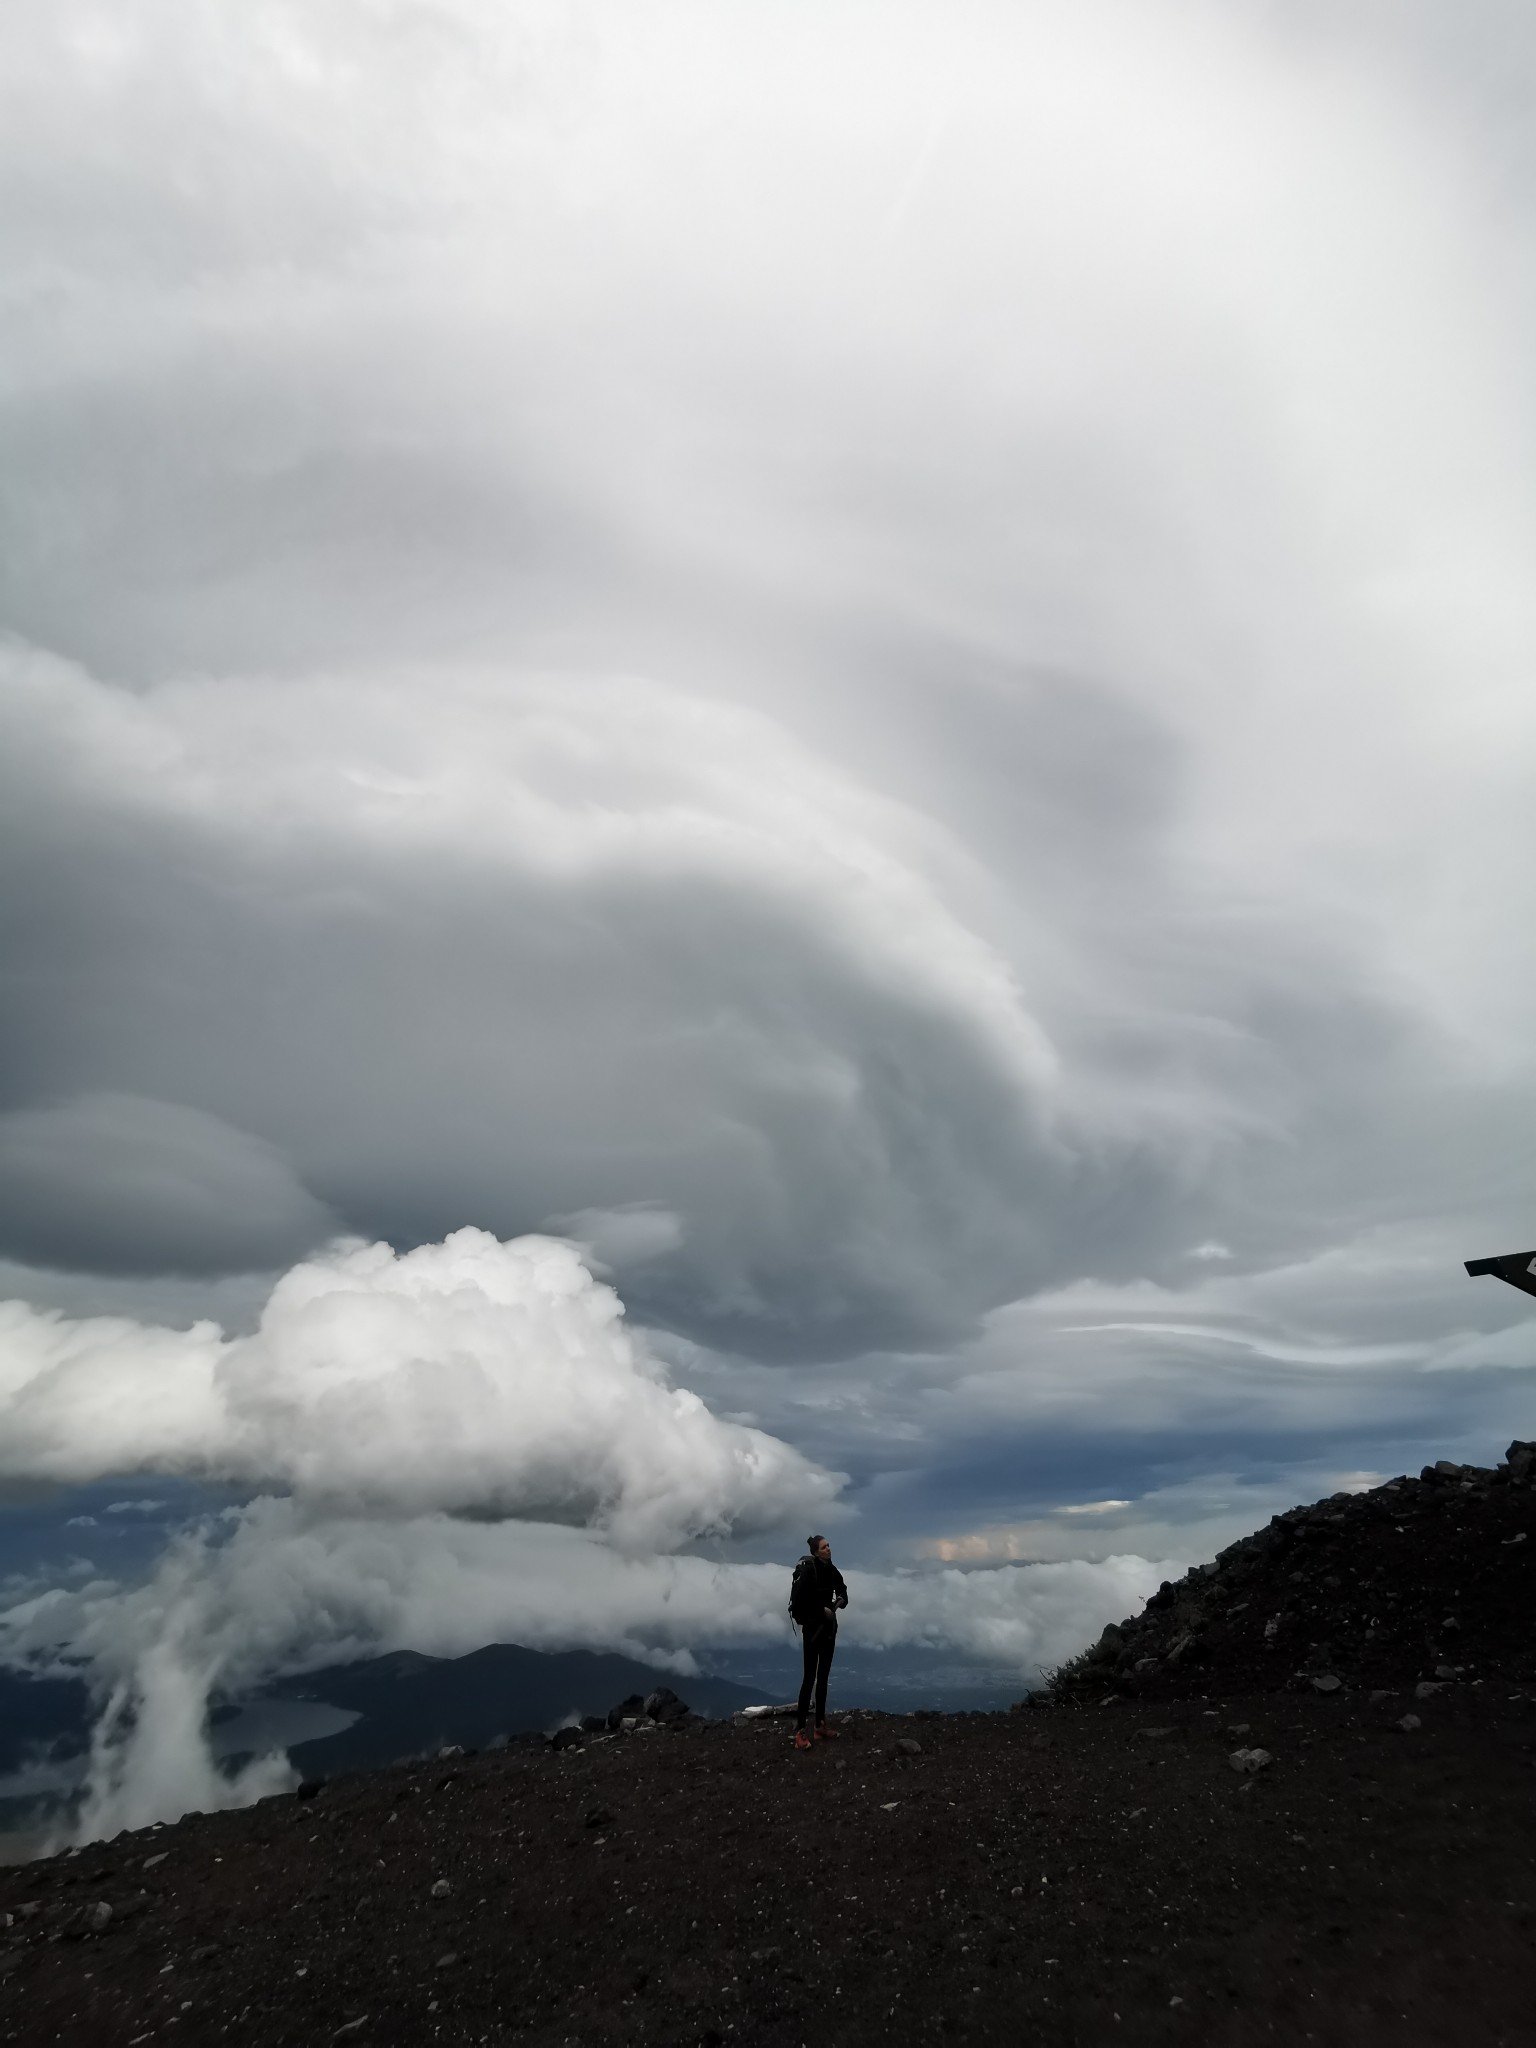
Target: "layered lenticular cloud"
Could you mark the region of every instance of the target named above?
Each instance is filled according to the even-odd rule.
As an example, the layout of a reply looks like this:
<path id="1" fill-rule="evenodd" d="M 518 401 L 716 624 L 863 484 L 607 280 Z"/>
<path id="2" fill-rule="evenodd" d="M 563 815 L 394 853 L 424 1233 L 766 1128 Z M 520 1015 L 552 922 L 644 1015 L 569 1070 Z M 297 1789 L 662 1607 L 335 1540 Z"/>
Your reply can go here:
<path id="1" fill-rule="evenodd" d="M 157 1269 L 196 1275 L 281 1265 L 335 1233 L 335 1220 L 302 1184 L 275 1148 L 207 1113 L 183 1106 L 104 1090 L 0 1114 L 0 1232 L 11 1255 L 38 1265 L 130 1274 Z"/>
<path id="2" fill-rule="evenodd" d="M 952 900 L 974 868 L 950 835 L 820 758 L 765 714 L 633 679 L 545 678 L 508 669 L 164 688 L 130 700 L 71 666 L 15 652 L 0 658 L 6 830 L 70 945 L 48 940 L 34 964 L 40 999 L 20 1031 L 46 1105 L 0 1121 L 0 1218 L 37 1263 L 115 1269 L 136 1240 L 142 1266 L 196 1271 L 268 1264 L 275 1245 L 336 1228 L 419 1242 L 471 1217 L 504 1235 L 595 1211 L 670 1211 L 678 1228 L 652 1244 L 632 1287 L 655 1317 L 766 1352 L 954 1330 L 1059 1262 L 1065 1210 L 1103 1181 L 1060 1125 L 1054 1053 L 1013 967 Z M 80 1008 L 66 1045 L 38 1035 L 45 1011 L 75 990 Z M 104 1071 L 120 1084 L 112 1098 L 69 1092 Z M 120 1161 L 123 1128 L 137 1133 L 137 1181 Z M 192 1087 L 220 1113 L 176 1106 Z"/>
<path id="3" fill-rule="evenodd" d="M 536 1237 L 507 1244 L 469 1228 L 398 1257 L 386 1245 L 346 1246 L 293 1269 L 275 1286 L 255 1334 L 231 1341 L 211 1323 L 176 1332 L 114 1319 L 72 1320 L 11 1303 L 0 1306 L 0 1476 L 78 1481 L 126 1471 L 179 1473 L 289 1489 L 302 1499 L 408 1513 L 431 1509 L 594 1523 L 620 1544 L 667 1548 L 701 1533 L 745 1532 L 815 1515 L 832 1500 L 841 1482 L 774 1437 L 715 1417 L 695 1395 L 673 1387 L 624 1326 L 618 1297 L 591 1277 L 570 1244 Z"/>
<path id="4" fill-rule="evenodd" d="M 1231 1242 L 1244 1270 L 1326 1244 L 1395 1189 L 1460 1160 L 1478 1062 L 1507 1093 L 1488 1121 L 1509 1128 L 1528 1103 L 1534 987 L 1507 942 L 1529 911 L 1530 421 L 1519 208 L 1414 32 L 1204 4 L 800 8 L 452 3 L 403 16 L 342 0 L 213 24 L 145 0 L 112 11 L 61 0 L 45 29 L 1 27 L 0 245 L 12 281 L 0 429 L 4 937 L 13 954 L 0 1208 L 11 1257 L 81 1272 L 272 1270 L 334 1227 L 411 1244 L 472 1220 L 506 1238 L 588 1212 L 668 1211 L 679 1236 L 622 1277 L 644 1317 L 734 1351 L 781 1358 L 955 1342 L 1002 1302 L 1079 1277 L 1162 1276 L 1185 1244 Z M 1455 63 L 1485 82 L 1511 61 L 1494 29 L 1454 37 Z M 122 1175 L 123 1104 L 163 1172 Z M 200 1226 L 192 1187 L 247 1188 Z"/>

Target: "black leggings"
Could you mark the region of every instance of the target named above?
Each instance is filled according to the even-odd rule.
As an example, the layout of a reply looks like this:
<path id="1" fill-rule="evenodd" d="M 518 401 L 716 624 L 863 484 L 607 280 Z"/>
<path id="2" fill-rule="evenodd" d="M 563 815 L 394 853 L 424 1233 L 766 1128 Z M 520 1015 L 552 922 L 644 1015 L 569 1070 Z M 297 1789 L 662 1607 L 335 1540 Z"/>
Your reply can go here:
<path id="1" fill-rule="evenodd" d="M 809 1717 L 814 1688 L 815 1716 L 818 1726 L 825 1721 L 829 1675 L 837 1639 L 836 1621 L 824 1620 L 803 1629 L 804 1676 L 798 1702 L 798 1727 L 803 1730 Z"/>

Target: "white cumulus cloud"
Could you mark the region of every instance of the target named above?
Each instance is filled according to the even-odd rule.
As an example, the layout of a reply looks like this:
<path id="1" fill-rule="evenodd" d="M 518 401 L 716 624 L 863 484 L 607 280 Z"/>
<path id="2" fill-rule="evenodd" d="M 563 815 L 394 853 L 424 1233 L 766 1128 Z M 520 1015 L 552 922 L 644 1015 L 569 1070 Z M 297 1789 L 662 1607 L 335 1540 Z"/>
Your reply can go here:
<path id="1" fill-rule="evenodd" d="M 71 1320 L 15 1302 L 0 1306 L 0 1476 L 80 1481 L 125 1471 L 163 1471 L 282 1486 L 305 1497 L 410 1512 L 438 1509 L 595 1522 L 619 1543 L 665 1548 L 700 1533 L 762 1529 L 824 1510 L 841 1483 L 778 1439 L 715 1417 L 695 1395 L 674 1385 L 625 1326 L 618 1296 L 591 1276 L 570 1244 L 542 1237 L 506 1242 L 469 1228 L 398 1257 L 385 1244 L 340 1246 L 280 1278 L 252 1335 L 232 1340 L 206 1321 L 181 1332 L 107 1318 Z"/>

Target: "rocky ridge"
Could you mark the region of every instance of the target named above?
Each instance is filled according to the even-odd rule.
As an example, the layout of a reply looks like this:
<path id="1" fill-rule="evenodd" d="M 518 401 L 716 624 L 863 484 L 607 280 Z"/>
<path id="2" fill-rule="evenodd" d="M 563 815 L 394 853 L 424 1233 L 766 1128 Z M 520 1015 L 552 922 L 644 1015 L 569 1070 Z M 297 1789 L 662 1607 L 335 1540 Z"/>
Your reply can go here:
<path id="1" fill-rule="evenodd" d="M 1053 1674 L 1046 1695 L 1056 1700 L 1126 1695 L 1151 1699 L 1296 1690 L 1435 1688 L 1499 1679 L 1523 1683 L 1536 1678 L 1536 1641 L 1529 1623 L 1536 1606 L 1536 1444 L 1516 1440 L 1496 1468 L 1442 1461 L 1364 1492 L 1340 1494 L 1290 1510 L 1152 1595 L 1141 1614 L 1106 1627 L 1096 1644 Z"/>

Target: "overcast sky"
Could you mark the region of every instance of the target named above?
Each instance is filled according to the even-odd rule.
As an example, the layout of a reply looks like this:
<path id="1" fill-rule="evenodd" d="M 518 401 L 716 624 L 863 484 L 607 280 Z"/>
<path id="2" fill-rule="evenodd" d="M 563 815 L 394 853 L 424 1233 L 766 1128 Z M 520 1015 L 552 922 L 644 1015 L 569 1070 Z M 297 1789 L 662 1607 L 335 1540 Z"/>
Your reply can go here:
<path id="1" fill-rule="evenodd" d="M 510 1544 L 581 1522 L 638 1566 L 705 1540 L 735 1569 L 792 1554 L 812 1506 L 865 1569 L 1202 1555 L 1294 1498 L 1527 1435 L 1536 1321 L 1464 1258 L 1536 1244 L 1536 428 L 1532 12 L 1515 1 L 623 4 L 616 0 L 59 1 L 0 17 L 0 1045 L 0 1463 L 14 1491 L 162 1473 L 276 1496 L 285 1514 L 420 1517 L 491 1514 Z M 115 1568 L 79 1539 L 47 1549 L 30 1506 L 12 1594 Z"/>

